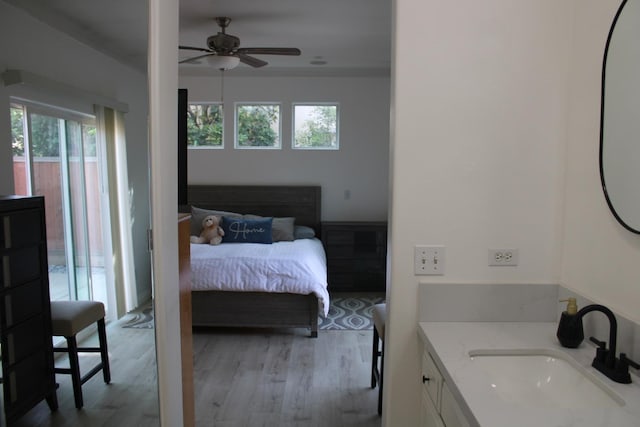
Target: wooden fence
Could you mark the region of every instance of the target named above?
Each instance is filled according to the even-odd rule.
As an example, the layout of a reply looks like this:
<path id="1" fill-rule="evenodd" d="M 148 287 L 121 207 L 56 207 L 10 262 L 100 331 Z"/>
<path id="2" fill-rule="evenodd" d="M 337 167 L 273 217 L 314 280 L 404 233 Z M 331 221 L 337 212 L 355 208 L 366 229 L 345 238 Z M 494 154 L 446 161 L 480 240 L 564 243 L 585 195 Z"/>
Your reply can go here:
<path id="1" fill-rule="evenodd" d="M 60 158 L 36 158 L 33 163 L 34 195 L 43 195 L 45 199 L 46 223 L 48 247 L 49 252 L 64 251 L 64 222 L 62 195 L 61 187 Z M 100 190 L 97 162 L 95 158 L 90 158 L 81 163 L 71 161 L 69 165 L 70 185 L 73 192 L 76 188 L 80 188 L 80 167 L 84 166 L 87 209 L 87 218 L 90 248 L 92 256 L 103 256 L 102 224 L 100 206 Z M 14 157 L 13 167 L 15 194 L 26 195 L 27 191 L 26 175 L 24 158 Z M 84 217 L 82 206 L 78 203 L 72 204 L 72 220 L 74 224 L 74 231 L 75 246 L 78 251 L 84 251 L 85 241 L 77 231 L 82 229 L 79 222 Z"/>

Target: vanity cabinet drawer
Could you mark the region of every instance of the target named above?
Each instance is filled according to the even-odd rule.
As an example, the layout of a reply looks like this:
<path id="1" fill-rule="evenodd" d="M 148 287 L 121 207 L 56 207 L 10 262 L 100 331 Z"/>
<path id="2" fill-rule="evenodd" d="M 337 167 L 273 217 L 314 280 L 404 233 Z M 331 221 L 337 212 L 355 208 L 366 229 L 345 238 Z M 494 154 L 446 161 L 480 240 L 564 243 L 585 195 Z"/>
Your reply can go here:
<path id="1" fill-rule="evenodd" d="M 443 382 L 441 393 L 441 407 L 440 414 L 446 427 L 470 427 L 458 404 L 451 393 L 446 382 Z"/>
<path id="2" fill-rule="evenodd" d="M 422 400 L 420 420 L 420 427 L 445 427 L 442 420 L 439 415 L 431 399 L 424 388 L 422 391 Z"/>
<path id="3" fill-rule="evenodd" d="M 462 411 L 458 403 L 455 399 L 429 351 L 425 348 L 422 354 L 422 366 L 421 370 L 423 386 L 421 391 L 422 395 L 422 401 L 420 417 L 420 427 L 469 427 L 470 425 Z"/>
<path id="4" fill-rule="evenodd" d="M 428 352 L 424 350 L 422 358 L 422 377 L 423 387 L 426 391 L 431 399 L 437 411 L 440 412 L 440 393 L 442 381 L 442 377 L 432 358 Z"/>

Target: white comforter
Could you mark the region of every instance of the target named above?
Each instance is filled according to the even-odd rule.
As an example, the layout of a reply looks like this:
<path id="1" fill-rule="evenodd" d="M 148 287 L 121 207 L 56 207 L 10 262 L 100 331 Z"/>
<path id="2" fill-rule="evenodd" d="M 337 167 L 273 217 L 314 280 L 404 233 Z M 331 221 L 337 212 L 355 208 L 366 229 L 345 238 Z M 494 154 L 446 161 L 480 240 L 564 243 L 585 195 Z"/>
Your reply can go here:
<path id="1" fill-rule="evenodd" d="M 318 239 L 300 239 L 290 242 L 284 241 L 271 244 L 233 243 L 225 243 L 214 246 L 206 244 L 191 244 L 191 254 L 192 290 L 217 290 L 240 291 L 271 292 L 303 294 L 313 293 L 318 297 L 320 312 L 327 316 L 329 307 L 329 297 L 327 289 L 327 280 L 326 257 L 322 244 Z"/>

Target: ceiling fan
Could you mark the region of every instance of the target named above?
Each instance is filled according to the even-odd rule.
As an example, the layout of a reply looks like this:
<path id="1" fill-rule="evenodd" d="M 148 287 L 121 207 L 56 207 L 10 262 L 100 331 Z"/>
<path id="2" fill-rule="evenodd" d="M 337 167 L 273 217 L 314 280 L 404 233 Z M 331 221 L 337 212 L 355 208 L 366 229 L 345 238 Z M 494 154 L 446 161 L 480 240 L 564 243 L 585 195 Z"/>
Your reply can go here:
<path id="1" fill-rule="evenodd" d="M 207 38 L 207 44 L 208 48 L 204 48 L 180 45 L 178 49 L 185 50 L 192 50 L 206 53 L 179 61 L 180 64 L 185 63 L 198 63 L 200 59 L 206 58 L 214 67 L 224 70 L 233 68 L 240 62 L 256 68 L 266 66 L 267 62 L 249 55 L 284 55 L 297 56 L 301 54 L 300 49 L 294 48 L 274 48 L 266 47 L 254 48 L 250 47 L 244 48 L 240 48 L 240 38 L 226 33 L 226 29 L 231 21 L 229 17 L 216 17 L 215 20 L 221 29 L 218 33 Z"/>

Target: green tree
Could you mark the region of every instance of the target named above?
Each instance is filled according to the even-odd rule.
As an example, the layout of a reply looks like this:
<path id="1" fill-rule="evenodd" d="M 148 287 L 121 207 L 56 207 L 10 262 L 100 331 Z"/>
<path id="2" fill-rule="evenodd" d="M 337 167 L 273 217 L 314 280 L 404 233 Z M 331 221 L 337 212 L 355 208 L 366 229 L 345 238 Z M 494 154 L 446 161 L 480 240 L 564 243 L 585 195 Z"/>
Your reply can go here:
<path id="1" fill-rule="evenodd" d="M 51 117 L 35 114 L 31 114 L 31 142 L 32 152 L 34 157 L 59 157 L 59 136 L 58 119 Z M 14 156 L 20 156 L 24 155 L 24 134 L 23 129 L 24 117 L 23 108 L 11 107 L 12 150 Z"/>
<path id="2" fill-rule="evenodd" d="M 11 125 L 11 138 L 12 150 L 13 156 L 24 156 L 24 150 L 23 113 L 23 109 L 15 107 L 10 107 Z"/>
<path id="3" fill-rule="evenodd" d="M 91 125 L 82 125 L 83 138 L 84 146 L 84 157 L 97 157 L 97 130 L 95 126 Z"/>
<path id="4" fill-rule="evenodd" d="M 278 145 L 278 139 L 279 105 L 245 105 L 238 108 L 238 145 L 244 147 L 273 147 Z"/>
<path id="5" fill-rule="evenodd" d="M 60 119 L 52 117 L 31 113 L 31 147 L 33 157 L 60 157 Z M 87 125 L 72 121 L 66 121 L 66 128 L 67 135 L 71 137 L 70 141 L 80 141 L 80 127 L 84 144 L 84 156 L 96 156 L 96 139 L 97 131 L 95 125 Z M 12 152 L 14 156 L 24 156 L 25 145 L 24 126 L 25 119 L 24 114 L 24 109 L 20 106 L 13 106 L 10 108 L 11 124 Z M 71 143 L 69 147 L 70 155 L 78 155 L 77 148 Z"/>
<path id="6" fill-rule="evenodd" d="M 52 117 L 35 114 L 31 114 L 31 147 L 34 158 L 37 157 L 59 157 L 60 153 L 59 142 L 59 119 Z"/>
<path id="7" fill-rule="evenodd" d="M 191 146 L 222 146 L 223 131 L 222 106 L 212 104 L 196 105 L 189 105 L 187 113 L 187 130 L 188 144 Z"/>
<path id="8" fill-rule="evenodd" d="M 295 143 L 296 147 L 304 148 L 315 147 L 333 148 L 337 147 L 337 107 L 332 105 L 325 106 L 313 106 L 309 112 L 309 116 L 305 119 L 301 128 L 296 130 L 295 135 Z"/>

